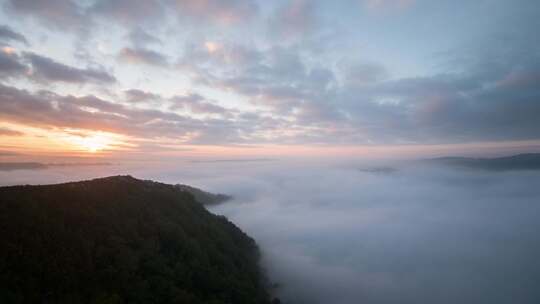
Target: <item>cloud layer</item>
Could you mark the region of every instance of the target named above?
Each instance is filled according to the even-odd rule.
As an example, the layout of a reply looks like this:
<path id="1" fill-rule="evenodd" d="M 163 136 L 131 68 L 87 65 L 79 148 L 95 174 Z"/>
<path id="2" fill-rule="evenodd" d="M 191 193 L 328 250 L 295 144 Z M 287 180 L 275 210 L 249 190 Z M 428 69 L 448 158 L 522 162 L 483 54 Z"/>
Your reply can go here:
<path id="1" fill-rule="evenodd" d="M 59 182 L 117 174 L 131 174 L 139 178 L 192 185 L 217 193 L 232 194 L 235 199 L 211 210 L 216 213 L 224 214 L 255 239 L 262 248 L 264 265 L 278 287 L 274 290 L 285 303 L 336 303 L 341 304 L 364 303 L 506 303 L 513 302 L 534 304 L 540 295 L 536 284 L 540 278 L 538 231 L 540 227 L 537 217 L 540 207 L 540 191 L 536 185 L 540 171 L 496 172 L 432 166 L 418 162 L 382 164 L 343 159 L 338 162 L 283 160 L 189 162 L 179 161 L 153 162 L 146 164 L 127 162 L 104 167 L 86 167 L 82 170 L 65 167 L 53 167 L 41 170 L 0 171 L 0 184 L 29 184 Z M 391 167 L 397 170 L 372 170 L 377 165 Z"/>
<path id="2" fill-rule="evenodd" d="M 534 29 L 540 27 L 538 2 L 524 0 L 515 5 L 505 2 L 456 4 L 453 0 L 430 5 L 421 1 L 345 1 L 338 3 L 296 0 L 268 3 L 254 0 L 196 1 L 187 0 L 117 1 L 102 0 L 86 2 L 68 0 L 24 1 L 4 0 L 1 13 L 9 22 L 0 26 L 0 68 L 2 120 L 35 126 L 60 128 L 73 127 L 112 131 L 146 140 L 171 140 L 186 144 L 247 145 L 272 144 L 291 145 L 354 145 L 457 144 L 481 142 L 539 141 L 540 89 L 540 40 Z M 457 17 L 451 11 L 464 12 Z"/>
<path id="3" fill-rule="evenodd" d="M 217 207 L 213 211 L 226 215 L 255 237 L 263 249 L 266 266 L 271 276 L 280 285 L 275 292 L 287 303 L 454 303 L 458 302 L 497 303 L 516 301 L 533 304 L 539 295 L 534 285 L 540 274 L 536 256 L 540 251 L 535 234 L 538 224 L 533 214 L 538 211 L 537 201 L 540 197 L 531 180 L 539 177 L 539 172 L 490 174 L 483 172 L 431 167 L 414 164 L 399 167 L 396 173 L 361 172 L 362 164 L 344 163 L 340 166 L 325 164 L 296 164 L 279 164 L 248 166 L 235 165 L 237 177 L 199 179 L 198 183 L 207 184 L 216 189 L 234 194 L 237 201 Z"/>

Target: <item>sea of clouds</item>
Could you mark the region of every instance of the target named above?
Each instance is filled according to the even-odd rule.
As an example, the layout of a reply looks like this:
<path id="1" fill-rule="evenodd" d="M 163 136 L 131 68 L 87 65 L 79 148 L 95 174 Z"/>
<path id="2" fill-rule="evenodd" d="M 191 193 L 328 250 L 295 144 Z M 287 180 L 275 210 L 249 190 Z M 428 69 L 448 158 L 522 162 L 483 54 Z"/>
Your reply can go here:
<path id="1" fill-rule="evenodd" d="M 60 182 L 122 173 L 169 183 L 185 183 L 211 191 L 234 195 L 234 200 L 210 209 L 213 213 L 224 214 L 258 242 L 263 252 L 262 262 L 271 281 L 277 283 L 274 292 L 286 303 L 374 303 L 540 303 L 540 258 L 540 171 L 516 171 L 494 172 L 441 166 L 414 161 L 385 164 L 348 160 L 337 162 L 315 161 L 260 160 L 256 161 L 198 162 L 180 162 L 176 165 L 151 163 L 77 169 L 73 167 L 0 172 L 0 184 L 41 183 Z"/>

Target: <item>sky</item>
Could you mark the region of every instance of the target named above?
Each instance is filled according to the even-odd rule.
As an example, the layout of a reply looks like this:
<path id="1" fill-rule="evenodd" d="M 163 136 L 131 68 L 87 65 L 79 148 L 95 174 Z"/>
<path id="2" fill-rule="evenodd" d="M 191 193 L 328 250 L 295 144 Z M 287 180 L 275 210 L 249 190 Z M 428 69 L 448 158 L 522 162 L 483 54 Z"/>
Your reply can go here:
<path id="1" fill-rule="evenodd" d="M 156 0 L 140 1 L 118 0 L 0 0 L 0 159 L 6 160 L 54 157 L 121 157 L 125 159 L 191 157 L 220 158 L 306 156 L 361 156 L 382 157 L 459 154 L 489 155 L 540 151 L 540 81 L 540 2 L 532 0 L 437 1 L 417 0 L 268 1 L 246 0 Z"/>

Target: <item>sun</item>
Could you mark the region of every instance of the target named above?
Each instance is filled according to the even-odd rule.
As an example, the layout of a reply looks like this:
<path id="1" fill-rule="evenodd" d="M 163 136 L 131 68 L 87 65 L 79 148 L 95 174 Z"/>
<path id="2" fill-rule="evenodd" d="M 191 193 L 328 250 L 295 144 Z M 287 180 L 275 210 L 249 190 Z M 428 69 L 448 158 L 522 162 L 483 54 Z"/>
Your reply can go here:
<path id="1" fill-rule="evenodd" d="M 102 150 L 107 148 L 109 145 L 109 141 L 107 138 L 100 136 L 89 136 L 91 137 L 86 137 L 81 139 L 79 143 L 80 146 L 90 152 L 94 153 Z"/>
<path id="2" fill-rule="evenodd" d="M 68 140 L 71 145 L 76 147 L 81 150 L 91 153 L 95 153 L 111 149 L 119 142 L 117 138 L 112 134 L 107 133 L 103 132 L 92 132 L 92 133 L 80 135 L 81 134 L 69 136 Z"/>

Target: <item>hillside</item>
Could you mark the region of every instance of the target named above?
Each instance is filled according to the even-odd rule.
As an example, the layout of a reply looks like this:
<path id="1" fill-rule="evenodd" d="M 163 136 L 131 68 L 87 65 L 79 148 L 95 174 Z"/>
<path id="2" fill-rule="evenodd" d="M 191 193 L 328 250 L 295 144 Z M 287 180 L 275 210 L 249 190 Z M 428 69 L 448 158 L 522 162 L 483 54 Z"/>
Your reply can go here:
<path id="1" fill-rule="evenodd" d="M 232 197 L 227 195 L 221 194 L 214 194 L 188 185 L 180 184 L 174 185 L 182 190 L 190 193 L 194 196 L 195 200 L 204 205 L 213 205 L 221 203 L 231 199 Z"/>
<path id="2" fill-rule="evenodd" d="M 258 263 L 259 253 L 255 242 L 225 218 L 211 214 L 188 193 L 175 186 L 155 182 L 139 180 L 129 176 L 117 176 L 88 181 L 42 186 L 17 186 L 0 188 L 0 282 L 0 303 L 255 303 L 268 303 L 269 299 Z"/>
<path id="3" fill-rule="evenodd" d="M 446 157 L 431 159 L 430 160 L 441 164 L 457 166 L 474 169 L 490 170 L 497 171 L 526 170 L 540 170 L 540 153 L 529 153 L 527 154 L 520 154 L 511 156 L 494 158 L 478 158 L 456 157 Z"/>

